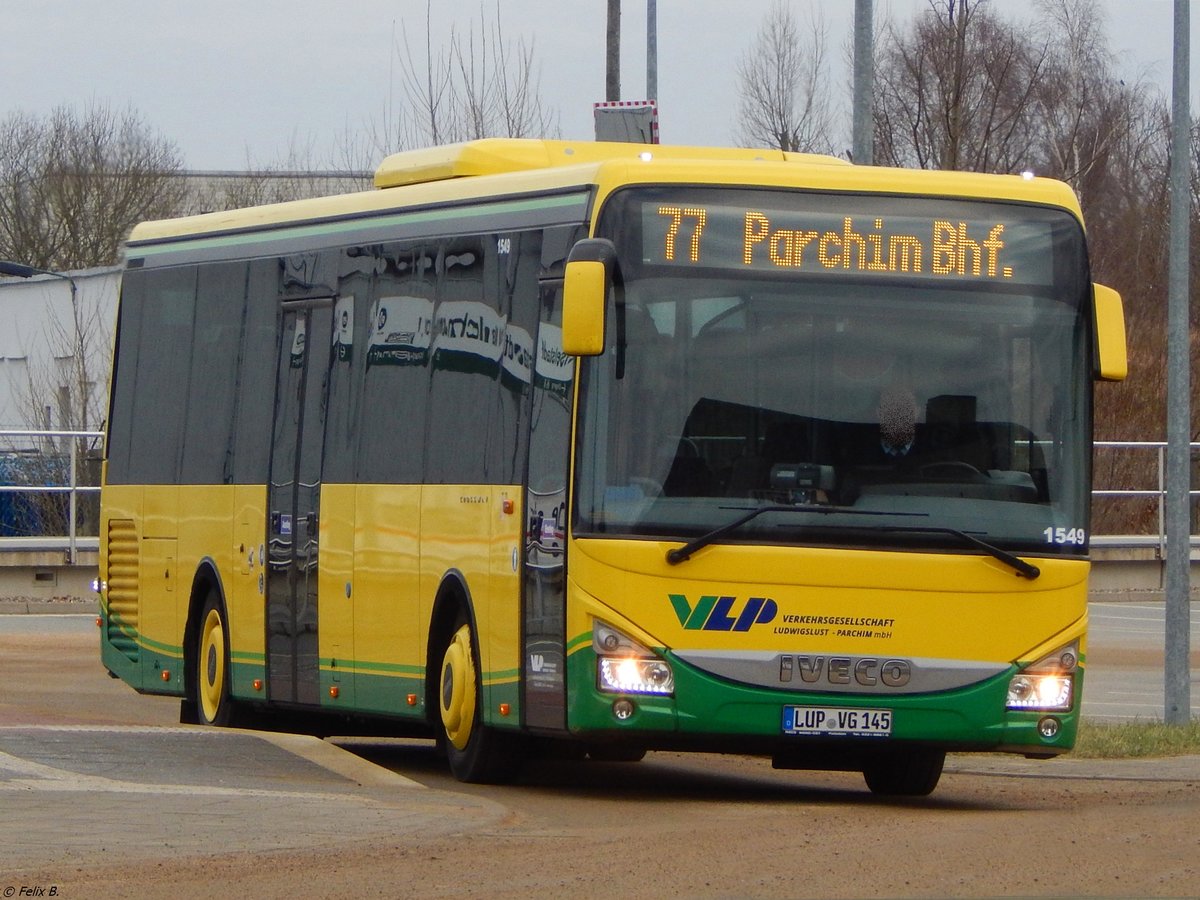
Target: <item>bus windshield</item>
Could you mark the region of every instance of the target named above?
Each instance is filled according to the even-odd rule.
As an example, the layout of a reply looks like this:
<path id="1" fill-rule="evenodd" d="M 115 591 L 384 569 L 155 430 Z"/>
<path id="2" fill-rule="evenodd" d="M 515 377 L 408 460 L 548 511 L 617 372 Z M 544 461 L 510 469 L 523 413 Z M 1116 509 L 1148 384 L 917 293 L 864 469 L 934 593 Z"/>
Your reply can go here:
<path id="1" fill-rule="evenodd" d="M 1091 368 L 1085 316 L 1089 282 L 1081 228 L 1066 212 L 1012 204 L 794 192 L 644 188 L 619 194 L 605 209 L 598 233 L 616 243 L 622 278 L 611 300 L 605 353 L 582 364 L 574 514 L 575 534 L 690 540 L 745 518 L 720 541 L 970 551 L 963 534 L 1010 551 L 1081 555 L 1087 547 Z"/>

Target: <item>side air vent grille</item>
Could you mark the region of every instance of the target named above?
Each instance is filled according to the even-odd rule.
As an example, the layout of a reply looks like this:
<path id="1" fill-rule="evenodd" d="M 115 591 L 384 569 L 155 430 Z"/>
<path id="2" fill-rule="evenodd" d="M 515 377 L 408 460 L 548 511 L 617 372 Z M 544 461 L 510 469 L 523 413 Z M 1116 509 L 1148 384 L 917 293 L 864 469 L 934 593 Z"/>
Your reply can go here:
<path id="1" fill-rule="evenodd" d="M 110 520 L 108 530 L 107 555 L 107 592 L 108 600 L 107 639 L 110 645 L 133 661 L 138 661 L 139 649 L 136 640 L 138 632 L 138 573 L 139 567 L 138 544 L 135 526 L 132 520 Z"/>

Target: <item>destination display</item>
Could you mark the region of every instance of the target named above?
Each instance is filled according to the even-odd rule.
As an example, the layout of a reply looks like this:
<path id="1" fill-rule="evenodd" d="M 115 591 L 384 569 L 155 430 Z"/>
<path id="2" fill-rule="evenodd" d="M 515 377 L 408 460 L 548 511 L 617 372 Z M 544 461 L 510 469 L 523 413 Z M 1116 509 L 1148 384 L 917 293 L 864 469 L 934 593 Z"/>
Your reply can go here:
<path id="1" fill-rule="evenodd" d="M 949 200 L 942 215 L 930 201 L 922 201 L 920 207 L 936 210 L 930 214 L 914 214 L 916 203 L 886 196 L 872 200 L 856 197 L 845 212 L 826 200 L 823 208 L 809 210 L 746 204 L 644 201 L 641 210 L 643 263 L 672 267 L 784 272 L 860 278 L 873 275 L 1049 286 L 1053 279 L 1053 230 L 1048 222 L 984 216 L 993 207 Z"/>

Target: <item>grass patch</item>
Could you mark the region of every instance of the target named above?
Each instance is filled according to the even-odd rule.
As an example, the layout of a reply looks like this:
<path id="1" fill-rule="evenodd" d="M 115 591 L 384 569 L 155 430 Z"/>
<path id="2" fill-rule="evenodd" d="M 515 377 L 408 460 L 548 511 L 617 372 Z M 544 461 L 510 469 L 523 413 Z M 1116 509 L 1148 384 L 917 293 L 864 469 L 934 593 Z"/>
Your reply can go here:
<path id="1" fill-rule="evenodd" d="M 1113 759 L 1174 756 L 1200 754 L 1200 719 L 1193 719 L 1188 725 L 1174 726 L 1156 722 L 1141 722 L 1114 724 L 1081 721 L 1075 747 L 1071 754 L 1074 758 Z"/>

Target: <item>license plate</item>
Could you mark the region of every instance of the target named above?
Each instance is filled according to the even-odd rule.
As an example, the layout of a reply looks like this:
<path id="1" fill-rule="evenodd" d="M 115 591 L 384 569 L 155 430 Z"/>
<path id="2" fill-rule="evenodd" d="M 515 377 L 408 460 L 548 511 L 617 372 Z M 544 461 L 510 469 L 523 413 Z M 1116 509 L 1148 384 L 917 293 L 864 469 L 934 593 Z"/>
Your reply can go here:
<path id="1" fill-rule="evenodd" d="M 787 734 L 825 736 L 883 737 L 890 735 L 892 730 L 893 712 L 887 709 L 842 708 L 830 707 L 787 706 L 783 710 L 783 732 Z"/>

